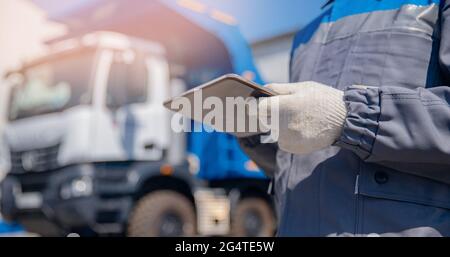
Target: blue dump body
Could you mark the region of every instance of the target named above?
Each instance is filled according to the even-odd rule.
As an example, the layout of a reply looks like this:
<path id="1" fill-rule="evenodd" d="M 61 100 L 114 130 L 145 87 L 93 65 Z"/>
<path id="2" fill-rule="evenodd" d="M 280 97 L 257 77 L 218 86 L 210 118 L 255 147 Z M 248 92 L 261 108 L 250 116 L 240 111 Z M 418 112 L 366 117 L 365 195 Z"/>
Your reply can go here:
<path id="1" fill-rule="evenodd" d="M 253 178 L 264 179 L 265 177 L 263 173 L 257 168 L 241 150 L 236 140 L 233 136 L 223 133 L 192 132 L 188 134 L 188 151 L 198 157 L 200 162 L 200 169 L 197 175 L 198 178 L 208 180 L 234 179 L 241 178 Z"/>
<path id="2" fill-rule="evenodd" d="M 188 151 L 198 157 L 200 164 L 200 169 L 197 175 L 199 179 L 210 180 L 214 180 L 244 178 L 252 178 L 263 179 L 267 177 L 249 159 L 241 150 L 236 139 L 231 135 L 223 133 L 192 132 L 188 134 Z M 163 0 L 162 2 L 180 14 L 220 39 L 228 50 L 229 58 L 231 62 L 231 70 L 225 71 L 222 70 L 222 74 L 231 72 L 236 74 L 253 73 L 255 83 L 264 84 L 254 64 L 251 50 L 248 44 L 241 34 L 237 26 L 222 23 L 213 19 L 206 15 L 183 8 L 176 4 L 176 0 Z"/>

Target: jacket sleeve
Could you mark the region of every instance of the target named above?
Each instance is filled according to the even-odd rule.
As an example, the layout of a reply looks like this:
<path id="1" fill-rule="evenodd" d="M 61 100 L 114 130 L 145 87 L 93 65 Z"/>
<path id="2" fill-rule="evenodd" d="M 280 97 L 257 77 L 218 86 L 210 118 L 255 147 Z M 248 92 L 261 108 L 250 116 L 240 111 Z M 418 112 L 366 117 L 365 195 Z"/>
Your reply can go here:
<path id="1" fill-rule="evenodd" d="M 348 108 L 348 112 L 342 134 L 336 145 L 352 150 L 365 161 L 380 164 L 397 170 L 414 174 L 445 182 L 450 184 L 450 89 L 450 85 L 431 88 L 419 88 L 413 89 L 387 86 L 378 88 L 371 88 L 351 87 L 346 90 L 344 96 Z M 439 57 L 443 76 L 445 81 L 450 81 L 450 1 L 446 1 L 443 6 L 441 20 L 441 37 Z"/>
<path id="2" fill-rule="evenodd" d="M 369 88 L 365 89 L 353 87 L 346 90 L 344 97 L 348 108 L 348 112 L 341 137 L 336 145 L 353 151 L 365 161 L 377 163 L 403 171 L 440 180 L 450 181 L 450 88 L 445 86 L 428 89 L 421 88 L 409 89 L 397 87 L 391 87 Z M 442 178 L 443 174 L 447 178 Z"/>

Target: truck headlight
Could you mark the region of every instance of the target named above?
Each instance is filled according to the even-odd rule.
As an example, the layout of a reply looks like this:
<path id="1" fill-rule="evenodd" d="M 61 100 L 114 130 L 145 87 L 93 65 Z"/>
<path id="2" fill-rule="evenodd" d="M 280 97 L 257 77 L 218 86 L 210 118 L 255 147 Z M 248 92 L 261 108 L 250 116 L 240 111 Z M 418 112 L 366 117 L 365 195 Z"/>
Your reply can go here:
<path id="1" fill-rule="evenodd" d="M 90 177 L 84 176 L 86 177 L 82 177 L 74 179 L 68 183 L 64 184 L 61 188 L 60 193 L 61 198 L 65 200 L 73 198 L 83 197 L 91 195 L 93 191 L 93 182 L 91 177 Z"/>

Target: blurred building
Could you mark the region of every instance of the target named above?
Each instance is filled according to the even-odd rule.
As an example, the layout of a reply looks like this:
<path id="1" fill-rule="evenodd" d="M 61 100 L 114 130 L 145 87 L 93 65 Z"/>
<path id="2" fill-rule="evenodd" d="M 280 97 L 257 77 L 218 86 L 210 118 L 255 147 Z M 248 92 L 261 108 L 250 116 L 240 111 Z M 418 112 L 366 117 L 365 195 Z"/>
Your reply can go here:
<path id="1" fill-rule="evenodd" d="M 295 32 L 292 31 L 284 33 L 268 38 L 254 42 L 251 44 L 256 65 L 264 80 L 268 83 L 274 82 L 278 83 L 289 82 L 289 62 L 292 43 Z"/>

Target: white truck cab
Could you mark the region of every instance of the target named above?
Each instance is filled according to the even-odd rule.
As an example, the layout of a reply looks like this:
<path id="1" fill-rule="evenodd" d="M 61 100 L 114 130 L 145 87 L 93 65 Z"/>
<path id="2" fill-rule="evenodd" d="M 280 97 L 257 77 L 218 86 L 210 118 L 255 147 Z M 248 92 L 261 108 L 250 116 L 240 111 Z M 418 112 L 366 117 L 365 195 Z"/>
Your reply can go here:
<path id="1" fill-rule="evenodd" d="M 160 104 L 166 99 L 170 81 L 168 64 L 164 54 L 164 48 L 156 43 L 142 41 L 111 32 L 97 32 L 80 38 L 63 41 L 54 46 L 53 54 L 26 66 L 16 73 L 9 75 L 18 77 L 12 89 L 8 114 L 9 124 L 6 128 L 6 137 L 13 152 L 31 151 L 27 154 L 28 162 L 23 169 L 44 169 L 48 167 L 39 167 L 39 157 L 34 155 L 33 149 L 45 151 L 58 148 L 58 154 L 52 165 L 65 166 L 75 163 L 110 161 L 141 160 L 160 160 L 169 143 L 169 127 L 168 114 Z M 16 163 L 11 163 L 15 169 Z"/>
<path id="2" fill-rule="evenodd" d="M 184 183 L 190 180 L 186 161 L 180 153 L 178 158 L 168 158 L 169 148 L 183 149 L 184 145 L 181 137 L 171 137 L 170 114 L 161 103 L 170 96 L 170 80 L 169 67 L 163 46 L 112 32 L 95 32 L 78 38 L 66 40 L 53 45 L 51 54 L 26 65 L 8 75 L 7 80 L 11 86 L 6 103 L 6 122 L 3 133 L 3 152 L 7 152 L 3 167 L 9 172 L 2 186 L 3 198 L 1 208 L 5 218 L 18 220 L 29 230 L 45 235 L 59 234 L 89 225 L 89 229 L 96 233 L 121 233 L 133 203 L 130 195 L 139 195 L 147 176 L 160 175 L 162 166 L 166 165 L 172 174 L 179 173 Z M 104 201 L 97 204 L 98 197 L 109 194 L 123 195 L 124 200 Z M 31 219 L 22 213 L 31 209 L 37 212 Z M 174 138 L 180 139 L 177 146 Z M 85 208 L 96 205 L 94 209 Z M 51 208 L 51 213 L 45 213 Z"/>

